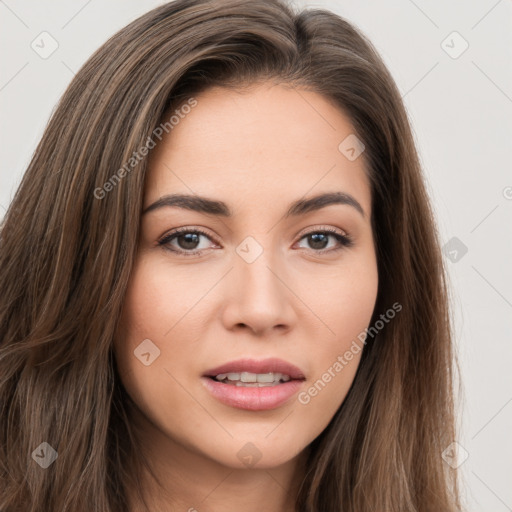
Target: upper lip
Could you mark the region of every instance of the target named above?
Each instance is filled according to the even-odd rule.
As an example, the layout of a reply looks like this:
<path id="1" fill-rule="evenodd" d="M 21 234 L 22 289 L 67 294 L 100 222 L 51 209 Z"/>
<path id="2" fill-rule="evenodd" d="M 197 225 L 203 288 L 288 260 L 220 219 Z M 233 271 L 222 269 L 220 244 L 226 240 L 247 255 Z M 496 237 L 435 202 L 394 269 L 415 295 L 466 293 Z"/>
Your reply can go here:
<path id="1" fill-rule="evenodd" d="M 214 377 L 220 374 L 231 373 L 237 373 L 246 372 L 258 374 L 271 373 L 279 373 L 287 375 L 292 379 L 305 379 L 304 374 L 300 368 L 286 361 L 276 358 L 271 358 L 260 360 L 249 359 L 245 358 L 229 362 L 208 370 L 203 375 L 209 377 Z"/>

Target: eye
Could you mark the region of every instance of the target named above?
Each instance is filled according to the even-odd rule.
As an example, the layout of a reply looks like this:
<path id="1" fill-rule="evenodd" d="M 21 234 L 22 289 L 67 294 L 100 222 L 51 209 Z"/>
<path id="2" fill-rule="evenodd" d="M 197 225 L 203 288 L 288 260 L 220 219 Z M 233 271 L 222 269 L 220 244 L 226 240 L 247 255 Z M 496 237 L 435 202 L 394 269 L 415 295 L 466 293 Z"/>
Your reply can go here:
<path id="1" fill-rule="evenodd" d="M 315 252 L 322 254 L 325 252 L 334 252 L 344 248 L 353 246 L 353 241 L 351 237 L 332 228 L 320 229 L 322 230 L 311 231 L 302 236 L 300 240 L 306 239 Z M 335 240 L 335 248 L 328 248 L 330 238 Z"/>
<path id="2" fill-rule="evenodd" d="M 199 248 L 201 238 L 204 237 L 211 241 L 211 237 L 205 232 L 197 228 L 179 228 L 168 234 L 158 241 L 158 245 L 163 247 L 168 250 L 186 256 L 200 256 L 208 247 Z M 172 242 L 176 242 L 173 246 Z"/>
<path id="3" fill-rule="evenodd" d="M 165 249 L 184 256 L 199 256 L 210 247 L 200 247 L 201 238 L 205 238 L 212 241 L 212 238 L 202 229 L 185 227 L 179 228 L 166 235 L 158 241 L 158 245 L 164 247 Z M 322 228 L 307 233 L 302 236 L 300 240 L 306 239 L 310 245 L 314 252 L 321 254 L 328 252 L 334 252 L 353 245 L 353 241 L 351 237 L 332 228 Z M 329 243 L 329 239 L 335 240 L 335 247 L 328 248 Z"/>

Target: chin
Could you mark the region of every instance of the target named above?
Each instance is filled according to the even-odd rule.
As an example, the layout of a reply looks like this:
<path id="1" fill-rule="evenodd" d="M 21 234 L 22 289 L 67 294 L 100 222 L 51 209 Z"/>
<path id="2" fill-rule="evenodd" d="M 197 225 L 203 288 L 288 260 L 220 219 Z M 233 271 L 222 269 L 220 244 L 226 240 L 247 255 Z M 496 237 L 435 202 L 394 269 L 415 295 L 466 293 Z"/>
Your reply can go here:
<path id="1" fill-rule="evenodd" d="M 231 440 L 228 445 L 218 445 L 220 452 L 210 454 L 210 457 L 217 462 L 232 469 L 270 469 L 277 468 L 286 464 L 299 456 L 307 448 L 307 444 L 298 446 L 290 444 L 284 446 L 281 439 L 270 441 L 264 437 L 247 436 L 240 440 Z"/>

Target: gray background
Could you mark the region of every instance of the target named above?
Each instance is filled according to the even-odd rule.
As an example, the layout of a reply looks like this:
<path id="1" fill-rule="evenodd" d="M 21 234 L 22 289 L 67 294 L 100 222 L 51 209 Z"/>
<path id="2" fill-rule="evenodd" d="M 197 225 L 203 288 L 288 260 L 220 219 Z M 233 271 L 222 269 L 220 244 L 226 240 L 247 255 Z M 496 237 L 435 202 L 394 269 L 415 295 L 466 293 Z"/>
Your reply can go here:
<path id="1" fill-rule="evenodd" d="M 377 48 L 394 77 L 403 96 L 414 131 L 439 225 L 451 282 L 456 341 L 458 347 L 463 385 L 459 401 L 461 431 L 457 458 L 446 457 L 463 472 L 467 511 L 498 512 L 512 511 L 512 335 L 512 245 L 511 241 L 512 185 L 512 0 L 459 2 L 396 0 L 381 2 L 365 0 L 308 2 L 296 0 L 295 5 L 325 7 L 345 17 L 363 30 Z M 53 109 L 74 74 L 91 54 L 110 36 L 129 22 L 162 2 L 146 0 L 84 0 L 41 2 L 33 0 L 0 0 L 1 41 L 0 70 L 1 167 L 0 176 L 0 218 L 4 214 Z M 56 51 L 44 60 L 32 49 L 31 43 L 42 45 L 39 35 L 45 30 L 59 43 Z M 49 50 L 51 41 L 46 38 L 44 45 Z"/>

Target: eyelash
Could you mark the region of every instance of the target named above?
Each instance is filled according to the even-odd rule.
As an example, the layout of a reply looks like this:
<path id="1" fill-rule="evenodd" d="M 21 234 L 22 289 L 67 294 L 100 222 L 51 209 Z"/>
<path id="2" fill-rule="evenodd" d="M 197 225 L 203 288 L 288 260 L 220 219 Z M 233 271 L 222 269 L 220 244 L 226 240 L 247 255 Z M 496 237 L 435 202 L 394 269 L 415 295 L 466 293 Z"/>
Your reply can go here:
<path id="1" fill-rule="evenodd" d="M 192 251 L 178 250 L 170 247 L 170 242 L 181 234 L 188 233 L 203 235 L 209 239 L 212 239 L 210 235 L 204 231 L 198 228 L 185 228 L 179 228 L 161 238 L 158 242 L 158 246 L 161 246 L 165 249 L 177 254 L 187 257 L 201 256 L 206 249 Z M 323 228 L 311 231 L 304 234 L 300 237 L 299 241 L 308 236 L 315 234 L 323 234 L 332 236 L 339 242 L 340 246 L 334 249 L 313 250 L 314 253 L 321 254 L 333 252 L 337 252 L 345 248 L 353 247 L 353 242 L 351 236 L 341 234 L 337 231 L 331 228 Z"/>

